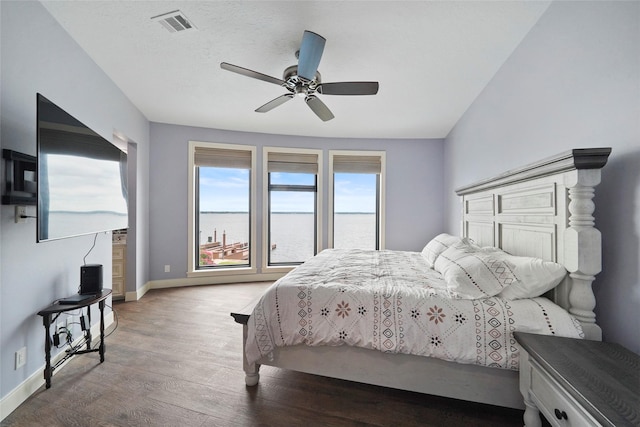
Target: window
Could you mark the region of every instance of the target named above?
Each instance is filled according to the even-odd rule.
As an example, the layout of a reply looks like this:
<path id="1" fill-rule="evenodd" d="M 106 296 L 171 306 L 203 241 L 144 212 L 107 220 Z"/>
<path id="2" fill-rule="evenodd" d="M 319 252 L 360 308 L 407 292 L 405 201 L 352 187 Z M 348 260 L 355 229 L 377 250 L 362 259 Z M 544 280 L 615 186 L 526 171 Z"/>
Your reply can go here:
<path id="1" fill-rule="evenodd" d="M 351 151 L 332 151 L 328 154 L 330 158 L 329 203 L 330 216 L 329 227 L 329 246 L 335 248 L 384 249 L 384 176 L 385 152 Z"/>
<path id="2" fill-rule="evenodd" d="M 320 181 L 318 175 L 321 151 L 316 150 L 265 148 L 264 158 L 266 163 L 265 168 L 265 217 L 266 222 L 264 240 L 265 265 L 272 267 L 297 265 L 314 255 L 319 251 L 320 222 L 319 207 Z"/>
<path id="3" fill-rule="evenodd" d="M 254 200 L 255 178 L 253 173 L 255 161 L 255 147 L 236 145 L 190 142 L 190 156 L 192 163 L 190 174 L 189 205 L 191 209 L 189 217 L 189 258 L 190 272 L 202 273 L 224 270 L 228 273 L 234 269 L 240 270 L 250 268 L 255 272 L 255 259 L 253 247 L 255 228 Z"/>

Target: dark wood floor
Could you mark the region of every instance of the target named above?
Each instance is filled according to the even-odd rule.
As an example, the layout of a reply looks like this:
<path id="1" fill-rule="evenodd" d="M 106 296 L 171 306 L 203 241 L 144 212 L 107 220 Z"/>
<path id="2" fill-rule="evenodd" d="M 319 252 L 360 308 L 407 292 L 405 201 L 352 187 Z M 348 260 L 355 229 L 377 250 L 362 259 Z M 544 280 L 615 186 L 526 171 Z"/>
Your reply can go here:
<path id="1" fill-rule="evenodd" d="M 259 386 L 250 388 L 245 387 L 241 361 L 241 326 L 235 323 L 228 313 L 249 303 L 268 284 L 250 283 L 244 284 L 201 286 L 150 291 L 138 302 L 114 304 L 119 323 L 117 330 L 107 338 L 106 361 L 99 365 L 97 353 L 77 356 L 55 374 L 51 388 L 39 390 L 2 422 L 2 426 L 298 426 L 522 426 L 521 411 L 470 403 L 263 367 Z"/>

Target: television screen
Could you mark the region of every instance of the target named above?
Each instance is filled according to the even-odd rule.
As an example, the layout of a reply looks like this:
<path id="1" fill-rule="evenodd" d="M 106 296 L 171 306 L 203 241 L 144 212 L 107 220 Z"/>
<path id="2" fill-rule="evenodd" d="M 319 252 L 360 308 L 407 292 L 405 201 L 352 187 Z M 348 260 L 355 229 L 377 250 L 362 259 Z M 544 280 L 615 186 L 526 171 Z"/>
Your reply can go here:
<path id="1" fill-rule="evenodd" d="M 127 228 L 128 224 L 127 203 L 127 154 L 112 143 L 96 133 L 42 95 L 37 94 L 37 242 Z"/>

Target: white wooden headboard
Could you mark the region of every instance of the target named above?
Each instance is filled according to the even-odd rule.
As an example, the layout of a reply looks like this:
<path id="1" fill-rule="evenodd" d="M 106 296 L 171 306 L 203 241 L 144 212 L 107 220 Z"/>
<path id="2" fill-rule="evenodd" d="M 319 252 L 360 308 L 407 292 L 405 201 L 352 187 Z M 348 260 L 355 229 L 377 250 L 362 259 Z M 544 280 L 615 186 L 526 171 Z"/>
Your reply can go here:
<path id="1" fill-rule="evenodd" d="M 537 257 L 561 263 L 570 273 L 561 285 L 551 292 L 550 298 L 573 314 L 582 324 L 587 339 L 602 340 L 601 328 L 596 324 L 594 310 L 596 302 L 592 287 L 595 277 L 601 270 L 601 235 L 594 225 L 594 188 L 600 183 L 601 169 L 606 163 L 612 148 L 590 148 L 586 149 L 574 149 L 549 158 L 458 189 L 456 193 L 462 197 L 463 209 L 462 235 L 472 239 L 481 246 L 496 246 L 514 255 Z"/>

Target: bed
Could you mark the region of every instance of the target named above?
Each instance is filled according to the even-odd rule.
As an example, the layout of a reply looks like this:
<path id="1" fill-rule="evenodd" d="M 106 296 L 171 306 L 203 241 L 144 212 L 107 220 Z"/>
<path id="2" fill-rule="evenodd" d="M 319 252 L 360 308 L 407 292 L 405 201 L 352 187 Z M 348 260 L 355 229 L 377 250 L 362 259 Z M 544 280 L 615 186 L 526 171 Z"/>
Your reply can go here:
<path id="1" fill-rule="evenodd" d="M 525 408 L 518 387 L 518 362 L 519 348 L 512 335 L 514 330 L 600 340 L 602 335 L 594 315 L 595 301 L 592 284 L 601 269 L 601 238 L 594 221 L 594 191 L 610 153 L 610 147 L 572 150 L 458 189 L 462 204 L 462 231 L 460 237 L 443 234 L 430 240 L 422 252 L 325 250 L 274 283 L 260 299 L 231 315 L 243 326 L 243 365 L 247 386 L 258 384 L 260 365 L 266 365 L 336 378 L 511 408 Z M 543 296 L 531 296 L 528 289 L 514 291 L 516 281 L 503 267 L 512 265 L 525 262 L 534 284 Z M 492 272 L 495 284 L 479 280 L 473 267 L 479 258 L 483 267 L 498 263 L 499 273 Z M 297 323 L 290 336 L 282 333 L 282 325 L 268 326 L 268 319 L 291 317 Z M 364 296 L 361 285 L 366 277 L 383 286 L 380 291 Z M 365 324 L 371 334 L 365 336 L 355 332 L 356 323 Z M 412 344 L 409 339 L 414 334 L 423 340 Z M 521 312 L 534 313 L 531 320 Z M 552 267 L 551 277 L 547 277 L 547 267 Z M 293 292 L 285 293 L 288 283 Z M 405 287 L 397 291 L 399 282 Z M 472 257 L 473 264 L 465 264 Z"/>

